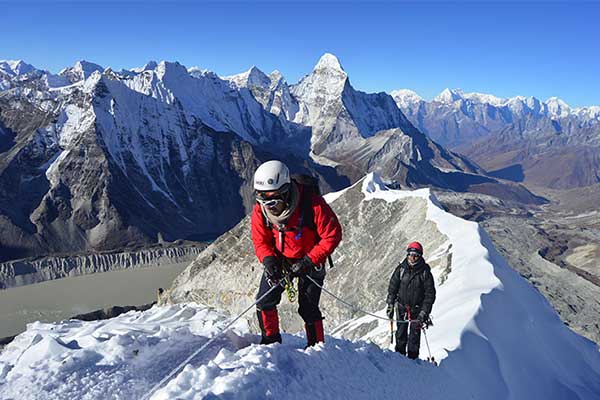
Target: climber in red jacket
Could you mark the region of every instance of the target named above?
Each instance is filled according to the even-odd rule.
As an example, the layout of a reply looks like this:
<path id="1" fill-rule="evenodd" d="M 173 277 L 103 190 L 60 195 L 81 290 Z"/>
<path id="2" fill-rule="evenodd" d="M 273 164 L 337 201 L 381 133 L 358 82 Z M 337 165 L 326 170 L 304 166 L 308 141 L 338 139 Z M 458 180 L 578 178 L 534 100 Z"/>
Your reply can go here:
<path id="1" fill-rule="evenodd" d="M 251 222 L 252 238 L 256 255 L 264 267 L 257 299 L 264 295 L 272 286 L 279 285 L 269 295 L 257 304 L 257 315 L 262 335 L 261 344 L 268 344 L 281 341 L 277 308 L 284 288 L 279 284 L 285 273 L 298 278 L 298 311 L 305 323 L 308 347 L 324 341 L 323 318 L 318 304 L 322 290 L 306 277 L 309 276 L 322 287 L 325 275 L 325 262 L 342 239 L 342 229 L 334 212 L 319 194 L 310 186 L 301 184 L 291 179 L 287 166 L 279 161 L 274 160 L 263 163 L 256 171 L 254 177 L 254 186 L 257 203 L 252 211 Z"/>

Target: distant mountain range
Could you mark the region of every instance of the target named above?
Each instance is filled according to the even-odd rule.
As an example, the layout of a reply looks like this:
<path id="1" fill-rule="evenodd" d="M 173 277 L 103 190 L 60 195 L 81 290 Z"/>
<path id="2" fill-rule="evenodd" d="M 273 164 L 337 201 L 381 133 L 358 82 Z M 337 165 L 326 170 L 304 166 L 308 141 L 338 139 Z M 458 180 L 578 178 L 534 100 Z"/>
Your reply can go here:
<path id="1" fill-rule="evenodd" d="M 83 60 L 55 75 L 20 61 L 0 61 L 0 246 L 3 259 L 48 254 L 103 250 L 174 240 L 212 238 L 235 225 L 253 205 L 251 178 L 258 163 L 275 157 L 286 161 L 294 170 L 318 174 L 325 188 L 340 189 L 374 170 L 396 187 L 432 186 L 452 190 L 490 193 L 526 202 L 541 201 L 521 186 L 500 182 L 465 157 L 444 148 L 415 127 L 387 93 L 368 94 L 355 90 L 336 57 L 326 53 L 307 76 L 290 86 L 277 70 L 268 75 L 254 67 L 238 76 L 220 77 L 213 72 L 169 62 L 150 62 L 142 67 L 117 72 Z"/>
<path id="2" fill-rule="evenodd" d="M 465 93 L 460 90 L 446 90 L 431 101 L 425 101 L 411 90 L 399 90 L 391 93 L 399 107 L 416 127 L 437 142 L 469 157 L 495 176 L 540 186 L 561 189 L 593 185 L 600 182 L 600 106 L 573 108 L 554 96 L 544 102 L 532 97 L 517 97 L 506 99 L 479 93 Z"/>

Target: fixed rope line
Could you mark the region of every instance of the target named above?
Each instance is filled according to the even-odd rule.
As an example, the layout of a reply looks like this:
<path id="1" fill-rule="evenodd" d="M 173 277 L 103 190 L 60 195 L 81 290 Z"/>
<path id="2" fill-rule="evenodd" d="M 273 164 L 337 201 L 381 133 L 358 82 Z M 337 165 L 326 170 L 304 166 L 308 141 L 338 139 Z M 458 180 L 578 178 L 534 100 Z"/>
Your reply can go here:
<path id="1" fill-rule="evenodd" d="M 140 399 L 145 400 L 149 399 L 151 395 L 159 389 L 163 384 L 169 380 L 182 368 L 186 365 L 195 357 L 201 352 L 205 349 L 246 313 L 258 303 L 265 298 L 274 290 L 282 284 L 278 283 L 279 284 L 274 285 L 262 296 L 249 306 L 241 313 L 234 319 L 229 323 L 214 336 L 182 362 L 176 367 Z"/>
<path id="2" fill-rule="evenodd" d="M 362 309 L 344 300 L 317 283 L 313 278 L 308 275 L 305 276 L 324 292 L 328 294 L 337 300 L 346 305 L 354 311 L 358 311 L 375 318 L 387 321 L 392 321 L 398 323 L 416 323 L 420 321 L 416 320 L 402 320 L 392 319 L 385 317 L 380 316 L 370 312 Z"/>

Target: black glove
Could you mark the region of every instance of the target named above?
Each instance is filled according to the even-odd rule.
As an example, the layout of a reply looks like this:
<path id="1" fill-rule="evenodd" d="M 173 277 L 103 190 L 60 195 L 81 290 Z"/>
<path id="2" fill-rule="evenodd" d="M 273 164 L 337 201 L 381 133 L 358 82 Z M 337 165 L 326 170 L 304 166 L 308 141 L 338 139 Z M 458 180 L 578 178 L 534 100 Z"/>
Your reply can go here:
<path id="1" fill-rule="evenodd" d="M 388 304 L 387 307 L 386 313 L 389 319 L 394 319 L 394 305 L 392 304 Z"/>
<path id="2" fill-rule="evenodd" d="M 291 275 L 298 277 L 303 276 L 309 273 L 314 267 L 312 260 L 307 256 L 305 256 L 299 260 L 291 265 Z"/>
<path id="3" fill-rule="evenodd" d="M 268 256 L 263 259 L 263 264 L 265 269 L 265 273 L 268 279 L 273 282 L 277 282 L 283 277 L 282 273 L 281 264 L 280 260 L 274 256 Z"/>
<path id="4" fill-rule="evenodd" d="M 424 311 L 420 311 L 417 317 L 417 321 L 421 324 L 423 324 L 427 321 L 428 317 L 427 313 Z"/>

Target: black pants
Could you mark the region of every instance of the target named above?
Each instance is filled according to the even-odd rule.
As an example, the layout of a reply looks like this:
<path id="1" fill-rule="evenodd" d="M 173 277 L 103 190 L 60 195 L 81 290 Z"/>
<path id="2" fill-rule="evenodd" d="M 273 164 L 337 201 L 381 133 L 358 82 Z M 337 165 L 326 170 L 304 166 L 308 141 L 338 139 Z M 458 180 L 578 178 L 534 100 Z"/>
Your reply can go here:
<path id="1" fill-rule="evenodd" d="M 315 321 L 323 319 L 319 306 L 319 302 L 321 293 L 321 289 L 306 277 L 298 278 L 298 301 L 299 305 L 298 312 L 302 318 L 307 323 L 311 323 Z M 284 290 L 283 286 L 279 286 L 274 290 L 270 294 L 257 304 L 258 311 L 274 309 L 280 303 L 282 294 Z M 263 273 L 260 283 L 257 299 L 264 295 L 271 287 L 269 284 L 265 273 Z M 310 276 L 322 287 L 324 279 L 324 274 L 313 272 Z"/>
<path id="2" fill-rule="evenodd" d="M 409 325 L 408 321 L 403 323 L 397 323 L 396 342 L 395 350 L 403 355 L 408 355 L 409 358 L 414 359 L 418 358 L 419 354 L 421 331 L 421 326 L 417 323 L 410 323 L 410 333 L 409 330 Z"/>

